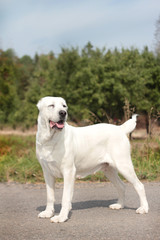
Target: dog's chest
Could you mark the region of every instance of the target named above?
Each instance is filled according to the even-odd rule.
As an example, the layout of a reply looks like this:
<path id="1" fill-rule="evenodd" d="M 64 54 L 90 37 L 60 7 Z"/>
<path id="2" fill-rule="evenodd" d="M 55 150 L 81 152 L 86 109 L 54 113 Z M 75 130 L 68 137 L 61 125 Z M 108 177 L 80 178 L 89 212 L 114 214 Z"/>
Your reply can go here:
<path id="1" fill-rule="evenodd" d="M 49 162 L 44 160 L 43 161 L 43 166 L 45 166 L 45 168 L 47 171 L 48 172 L 55 177 L 61 178 L 62 177 L 63 177 L 59 163 L 55 160 L 54 162 L 54 160 Z"/>
<path id="2" fill-rule="evenodd" d="M 61 168 L 61 164 L 63 157 L 63 151 L 59 150 L 58 152 L 58 149 L 53 147 L 54 146 L 49 146 L 45 145 L 45 146 L 40 145 L 42 146 L 37 146 L 37 153 L 38 159 L 41 165 L 45 167 L 50 173 L 56 177 L 62 177 Z"/>

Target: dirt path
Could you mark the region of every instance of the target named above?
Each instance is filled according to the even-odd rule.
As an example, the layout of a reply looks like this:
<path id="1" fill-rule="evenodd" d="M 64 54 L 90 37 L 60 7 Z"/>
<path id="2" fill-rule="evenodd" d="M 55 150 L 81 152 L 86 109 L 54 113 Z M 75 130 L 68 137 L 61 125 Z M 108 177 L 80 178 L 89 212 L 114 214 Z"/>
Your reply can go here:
<path id="1" fill-rule="evenodd" d="M 14 135 L 25 136 L 36 135 L 36 127 L 32 128 L 34 129 L 31 129 L 23 131 L 20 129 L 16 129 L 16 130 L 9 128 L 5 128 L 7 129 L 0 130 L 0 135 Z M 142 139 L 147 137 L 147 134 L 145 129 L 138 129 L 140 130 L 136 130 L 132 133 L 132 137 L 137 138 L 142 138 Z"/>
<path id="2" fill-rule="evenodd" d="M 37 132 L 36 127 L 33 128 L 28 130 L 24 130 L 24 131 L 20 129 L 14 129 L 16 130 L 9 128 L 7 128 L 0 130 L 0 135 L 14 135 L 25 136 L 36 135 L 36 130 Z"/>
<path id="3" fill-rule="evenodd" d="M 23 131 L 22 129 L 15 129 L 15 130 L 11 128 L 5 128 L 1 130 L 0 131 L 0 135 L 16 135 L 25 136 L 36 135 L 37 128 L 35 125 L 33 128 L 26 130 Z M 138 139 L 143 139 L 147 138 L 147 134 L 146 129 L 135 129 L 132 134 L 132 137 Z M 160 136 L 160 127 L 157 126 L 153 128 L 153 132 L 152 130 L 154 136 Z M 75 124 L 71 123 L 71 125 L 75 126 Z"/>

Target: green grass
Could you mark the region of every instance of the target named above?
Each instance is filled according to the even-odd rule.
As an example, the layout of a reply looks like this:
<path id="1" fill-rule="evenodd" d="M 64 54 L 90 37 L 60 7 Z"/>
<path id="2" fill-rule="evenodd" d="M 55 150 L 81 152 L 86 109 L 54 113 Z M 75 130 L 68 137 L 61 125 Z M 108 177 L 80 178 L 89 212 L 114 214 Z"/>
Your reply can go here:
<path id="1" fill-rule="evenodd" d="M 33 136 L 0 136 L 0 181 L 3 182 L 10 181 L 14 181 L 23 183 L 30 182 L 43 182 L 43 176 L 42 171 L 40 165 L 37 160 L 35 154 L 35 137 Z"/>
<path id="2" fill-rule="evenodd" d="M 9 136 L 0 136 L 0 182 L 7 182 L 14 181 L 22 183 L 31 182 L 29 183 L 44 182 L 42 170 L 40 164 L 36 158 L 35 151 L 35 136 Z M 160 138 L 154 138 L 147 140 L 136 140 L 132 141 L 132 158 L 135 169 L 139 179 L 154 180 L 160 180 Z M 99 172 L 94 175 L 90 175 L 83 180 L 85 181 L 106 181 L 105 175 L 101 172 Z M 58 179 L 59 182 L 63 180 Z"/>
<path id="3" fill-rule="evenodd" d="M 144 141 L 143 142 L 137 141 L 134 142 L 134 146 L 132 149 L 132 159 L 135 169 L 136 172 L 139 178 L 140 179 L 157 180 L 155 179 L 160 180 L 160 139 L 156 138 L 152 138 L 154 139 L 147 139 Z"/>

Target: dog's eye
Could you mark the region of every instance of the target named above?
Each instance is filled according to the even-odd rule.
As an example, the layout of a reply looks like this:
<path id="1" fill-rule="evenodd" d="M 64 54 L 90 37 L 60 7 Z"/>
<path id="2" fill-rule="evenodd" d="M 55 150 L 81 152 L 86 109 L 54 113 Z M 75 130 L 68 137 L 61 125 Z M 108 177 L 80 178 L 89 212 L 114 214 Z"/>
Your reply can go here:
<path id="1" fill-rule="evenodd" d="M 64 103 L 63 106 L 65 109 L 67 107 Z"/>
<path id="2" fill-rule="evenodd" d="M 54 104 L 52 104 L 47 107 L 50 107 L 54 108 L 55 107 Z"/>

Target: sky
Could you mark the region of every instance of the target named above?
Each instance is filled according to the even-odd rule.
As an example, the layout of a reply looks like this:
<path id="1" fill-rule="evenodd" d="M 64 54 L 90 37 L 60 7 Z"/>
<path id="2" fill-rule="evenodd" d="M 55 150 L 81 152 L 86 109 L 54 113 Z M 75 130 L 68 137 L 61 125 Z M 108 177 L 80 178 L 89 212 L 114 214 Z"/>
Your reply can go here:
<path id="1" fill-rule="evenodd" d="M 67 48 L 76 47 L 82 48 L 90 41 L 94 47 L 110 49 L 119 48 L 117 49 L 134 47 L 142 50 L 144 46 L 148 46 L 150 50 L 154 50 L 154 43 L 155 25 L 160 15 L 160 0 L 0 0 L 0 48 L 5 51 L 9 48 L 13 48 L 17 56 L 21 57 L 25 55 L 30 55 L 32 58 L 36 53 L 41 54 L 47 54 L 52 50 L 56 56 L 61 52 L 61 48 L 63 47 Z"/>

